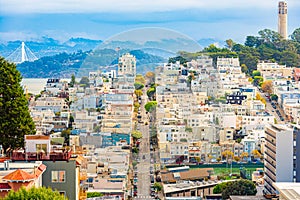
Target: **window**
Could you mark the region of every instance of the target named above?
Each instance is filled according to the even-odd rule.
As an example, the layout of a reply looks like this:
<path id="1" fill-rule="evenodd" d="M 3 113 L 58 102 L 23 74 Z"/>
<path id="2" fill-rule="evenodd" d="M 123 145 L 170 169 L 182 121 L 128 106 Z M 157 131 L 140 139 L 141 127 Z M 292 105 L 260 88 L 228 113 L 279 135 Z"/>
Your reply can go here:
<path id="1" fill-rule="evenodd" d="M 51 173 L 52 177 L 51 178 L 52 182 L 61 183 L 61 182 L 65 182 L 65 171 L 52 171 L 52 175 Z"/>
<path id="2" fill-rule="evenodd" d="M 36 152 L 45 152 L 43 153 L 47 152 L 47 144 L 36 144 Z"/>
<path id="3" fill-rule="evenodd" d="M 64 191 L 59 191 L 60 194 L 64 196 L 66 196 L 66 192 Z"/>

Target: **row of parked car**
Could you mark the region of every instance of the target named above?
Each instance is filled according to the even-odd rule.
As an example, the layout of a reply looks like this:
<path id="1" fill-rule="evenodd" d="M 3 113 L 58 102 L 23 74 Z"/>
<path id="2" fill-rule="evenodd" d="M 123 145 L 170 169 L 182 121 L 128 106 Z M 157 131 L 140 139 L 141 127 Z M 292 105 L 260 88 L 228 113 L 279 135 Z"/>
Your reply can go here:
<path id="1" fill-rule="evenodd" d="M 280 112 L 277 108 L 276 104 L 273 102 L 271 102 L 271 106 L 275 109 L 275 111 L 279 117 L 281 121 L 284 121 L 284 117 L 282 116 Z M 273 111 L 272 110 L 272 112 L 273 112 Z"/>

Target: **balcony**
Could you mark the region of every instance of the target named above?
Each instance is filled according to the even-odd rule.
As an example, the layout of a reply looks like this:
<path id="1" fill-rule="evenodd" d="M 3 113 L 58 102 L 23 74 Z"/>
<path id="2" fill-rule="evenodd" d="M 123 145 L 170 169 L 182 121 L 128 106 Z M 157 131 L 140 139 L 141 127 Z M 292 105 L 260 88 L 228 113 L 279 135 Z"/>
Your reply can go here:
<path id="1" fill-rule="evenodd" d="M 60 150 L 56 150 L 48 153 L 40 152 L 28 152 L 16 150 L 12 151 L 11 156 L 11 160 L 14 161 L 56 161 L 68 161 L 71 157 L 71 150 L 62 149 Z"/>

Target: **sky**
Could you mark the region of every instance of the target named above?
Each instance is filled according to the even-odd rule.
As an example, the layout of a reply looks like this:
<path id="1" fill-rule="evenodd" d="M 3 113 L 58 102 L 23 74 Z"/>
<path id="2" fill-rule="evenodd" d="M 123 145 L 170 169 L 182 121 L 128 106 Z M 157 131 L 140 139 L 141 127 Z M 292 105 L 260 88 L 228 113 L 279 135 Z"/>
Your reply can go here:
<path id="1" fill-rule="evenodd" d="M 147 27 L 158 27 L 174 30 L 197 40 L 205 38 L 211 38 L 223 41 L 230 38 L 238 42 L 244 42 L 247 35 L 257 35 L 257 32 L 265 28 L 277 31 L 277 12 L 278 0 L 167 0 L 0 0 L 0 41 L 4 42 L 12 40 L 38 40 L 45 36 L 64 41 L 72 37 L 80 37 L 105 40 L 121 32 L 133 29 Z M 290 35 L 296 28 L 300 27 L 300 0 L 288 0 L 288 30 Z"/>

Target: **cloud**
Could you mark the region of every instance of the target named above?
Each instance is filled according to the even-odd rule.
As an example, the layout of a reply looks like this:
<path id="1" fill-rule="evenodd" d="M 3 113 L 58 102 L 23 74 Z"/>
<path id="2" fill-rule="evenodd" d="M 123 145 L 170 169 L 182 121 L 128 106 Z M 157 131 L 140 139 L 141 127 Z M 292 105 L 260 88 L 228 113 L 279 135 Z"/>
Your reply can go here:
<path id="1" fill-rule="evenodd" d="M 8 14 L 23 13 L 91 13 L 110 12 L 114 13 L 123 12 L 155 12 L 190 9 L 203 9 L 214 10 L 232 8 L 271 8 L 277 8 L 277 1 L 271 0 L 253 0 L 249 1 L 239 0 L 188 0 L 181 1 L 167 0 L 92 0 L 21 0 L 0 0 L 0 12 Z M 299 0 L 289 0 L 289 6 L 300 6 Z"/>

